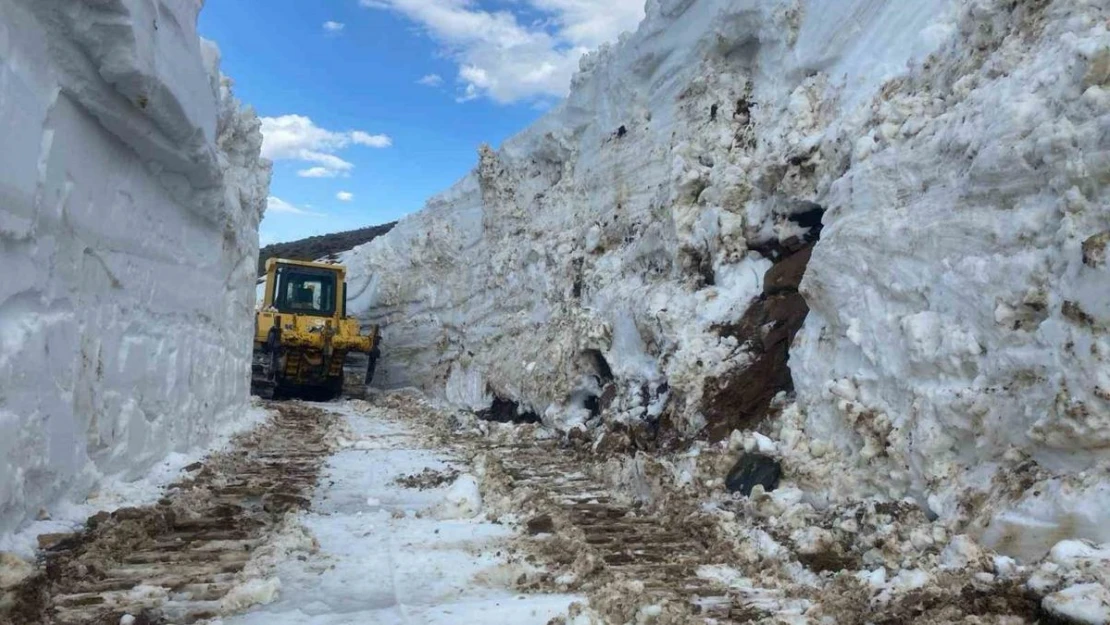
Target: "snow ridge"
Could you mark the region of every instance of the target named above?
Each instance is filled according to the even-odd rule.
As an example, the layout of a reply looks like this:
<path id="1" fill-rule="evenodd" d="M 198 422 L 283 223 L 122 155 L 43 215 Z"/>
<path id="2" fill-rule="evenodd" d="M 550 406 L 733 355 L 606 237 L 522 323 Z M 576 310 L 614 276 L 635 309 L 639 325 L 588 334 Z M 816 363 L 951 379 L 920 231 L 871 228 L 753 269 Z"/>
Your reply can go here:
<path id="1" fill-rule="evenodd" d="M 201 5 L 193 0 L 78 2 L 67 0 L 1 0 L 0 11 L 0 133 L 7 148 L 0 153 L 0 257 L 6 276 L 0 285 L 0 531 L 6 531 L 65 497 L 82 498 L 92 484 L 107 475 L 134 479 L 171 451 L 182 452 L 208 441 L 219 425 L 247 408 L 254 260 L 257 254 L 257 231 L 269 185 L 270 165 L 258 157 L 262 139 L 257 118 L 233 98 L 230 81 L 219 73 L 219 49 L 196 36 L 196 19 Z"/>
<path id="2" fill-rule="evenodd" d="M 367 310 L 386 325 L 387 352 L 380 369 L 385 386 L 416 384 L 465 405 L 488 404 L 491 393 L 514 399 L 567 426 L 589 418 L 583 399 L 600 394 L 611 375 L 619 388 L 610 413 L 626 419 L 655 418 L 670 404 L 680 427 L 692 432 L 704 425 L 700 411 L 705 380 L 730 373 L 748 362 L 747 350 L 715 328 L 738 320 L 760 291 L 770 260 L 750 248 L 803 233 L 788 217 L 811 209 L 847 162 L 812 162 L 816 147 L 861 109 L 887 76 L 940 43 L 930 23 L 951 12 L 951 3 L 935 0 L 913 6 L 857 1 L 825 3 L 694 1 L 650 2 L 639 30 L 583 58 L 568 100 L 497 151 L 482 148 L 477 169 L 379 241 L 351 253 L 353 309 Z"/>
<path id="3" fill-rule="evenodd" d="M 789 354 L 797 401 L 777 422 L 787 470 L 823 497 L 907 496 L 1006 553 L 1033 559 L 1068 536 L 1107 542 L 1104 464 L 1110 410 L 1107 192 L 1110 56 L 1107 2 L 1082 0 L 957 2 L 652 0 L 639 30 L 584 58 L 567 101 L 496 151 L 482 147 L 477 169 L 380 239 L 349 252 L 353 305 L 385 326 L 383 385 L 416 385 L 462 406 L 484 407 L 494 395 L 520 402 L 559 427 L 663 419 L 687 435 L 703 429 L 709 380 L 741 380 L 752 353 L 721 328 L 737 322 L 764 288 L 770 249 L 804 233 L 790 217 L 824 208 L 823 229 L 800 288 L 811 312 Z"/>

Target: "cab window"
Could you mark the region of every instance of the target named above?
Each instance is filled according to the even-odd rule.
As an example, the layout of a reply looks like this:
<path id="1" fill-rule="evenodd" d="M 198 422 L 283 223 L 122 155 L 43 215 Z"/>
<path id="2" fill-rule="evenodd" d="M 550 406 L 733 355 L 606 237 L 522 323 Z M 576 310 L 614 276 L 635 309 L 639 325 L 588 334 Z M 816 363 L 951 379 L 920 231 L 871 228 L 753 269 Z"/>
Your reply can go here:
<path id="1" fill-rule="evenodd" d="M 278 267 L 277 284 L 275 291 L 274 306 L 281 312 L 325 316 L 333 316 L 335 309 L 336 280 L 334 273 L 325 271 L 314 271 L 308 268 L 284 268 Z"/>

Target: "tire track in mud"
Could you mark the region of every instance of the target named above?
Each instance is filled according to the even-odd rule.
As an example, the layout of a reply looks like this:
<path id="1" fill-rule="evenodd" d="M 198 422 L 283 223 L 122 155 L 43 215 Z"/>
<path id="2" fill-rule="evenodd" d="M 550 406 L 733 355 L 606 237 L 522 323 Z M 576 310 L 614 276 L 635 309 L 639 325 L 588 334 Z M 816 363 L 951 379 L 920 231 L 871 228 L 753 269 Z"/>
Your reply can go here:
<path id="1" fill-rule="evenodd" d="M 85 529 L 75 534 L 40 537 L 43 551 L 38 572 L 16 589 L 7 615 L 0 613 L 0 622 L 51 625 L 118 624 L 125 613 L 135 617 L 134 624 L 190 623 L 217 616 L 235 607 L 237 586 L 246 581 L 243 573 L 257 551 L 280 528 L 287 514 L 307 507 L 325 459 L 333 452 L 330 439 L 338 424 L 338 417 L 318 408 L 294 402 L 270 405 L 277 413 L 258 428 L 237 437 L 231 447 L 187 468 L 189 476 L 171 485 L 157 505 L 102 512 L 88 519 Z"/>
<path id="2" fill-rule="evenodd" d="M 525 582 L 524 586 L 536 590 L 556 588 L 559 571 L 573 573 L 575 580 L 568 589 L 586 593 L 592 608 L 612 623 L 632 622 L 643 606 L 661 606 L 652 623 L 709 622 L 723 624 L 752 622 L 763 614 L 725 585 L 697 573 L 701 567 L 724 564 L 732 560 L 731 550 L 718 534 L 714 522 L 699 513 L 694 502 L 676 500 L 649 509 L 620 497 L 600 476 L 603 463 L 575 449 L 548 442 L 536 445 L 482 445 L 488 477 L 509 492 L 528 492 L 521 503 L 528 516 L 526 527 L 530 534 L 552 534 L 551 538 L 527 539 L 521 544 L 557 570 Z"/>
<path id="3" fill-rule="evenodd" d="M 516 586 L 520 591 L 578 593 L 588 598 L 588 606 L 572 606 L 566 618 L 553 619 L 548 625 L 585 622 L 702 625 L 779 622 L 803 615 L 846 624 L 952 623 L 957 622 L 1061 624 L 1017 578 L 988 583 L 979 581 L 980 565 L 957 570 L 940 569 L 929 551 L 913 546 L 914 530 L 934 526 L 917 507 L 867 500 L 806 514 L 809 526 L 828 528 L 851 518 L 873 541 L 849 532 L 847 554 L 862 557 L 860 549 L 888 548 L 899 554 L 901 568 L 884 560 L 872 565 L 896 571 L 920 568 L 934 573 L 929 586 L 890 594 L 889 600 L 876 600 L 876 592 L 858 577 L 863 563 L 835 557 L 836 551 L 803 551 L 784 530 L 792 526 L 752 507 L 751 500 L 717 496 L 704 488 L 685 489 L 673 483 L 674 476 L 649 453 L 641 463 L 633 456 L 591 452 L 591 446 L 530 425 L 485 424 L 472 414 L 449 411 L 415 397 L 399 394 L 380 396 L 374 403 L 389 409 L 409 423 L 423 427 L 431 447 L 451 449 L 458 462 L 472 465 L 480 477 L 486 514 L 492 521 L 509 512 L 528 534 L 514 540 L 509 561 L 517 568 Z M 756 531 L 737 533 L 738 524 Z"/>
<path id="4" fill-rule="evenodd" d="M 591 608 L 609 623 L 632 623 L 643 606 L 661 606 L 661 613 L 651 616 L 657 625 L 696 623 L 736 624 L 756 621 L 765 614 L 752 605 L 754 599 L 708 575 L 698 575 L 702 567 L 735 562 L 734 550 L 713 519 L 701 512 L 698 500 L 673 493 L 650 509 L 619 492 L 607 478 L 606 457 L 552 438 L 537 438 L 535 424 L 522 425 L 507 437 L 482 435 L 458 422 L 458 414 L 447 413 L 416 395 L 400 391 L 378 395 L 373 403 L 421 431 L 427 446 L 445 451 L 461 464 L 473 466 L 480 478 L 487 515 L 493 518 L 509 511 L 521 519 L 526 535 L 514 540 L 512 560 L 523 569 L 515 585 L 522 592 L 584 593 Z M 564 621 L 556 619 L 549 625 L 561 625 Z"/>

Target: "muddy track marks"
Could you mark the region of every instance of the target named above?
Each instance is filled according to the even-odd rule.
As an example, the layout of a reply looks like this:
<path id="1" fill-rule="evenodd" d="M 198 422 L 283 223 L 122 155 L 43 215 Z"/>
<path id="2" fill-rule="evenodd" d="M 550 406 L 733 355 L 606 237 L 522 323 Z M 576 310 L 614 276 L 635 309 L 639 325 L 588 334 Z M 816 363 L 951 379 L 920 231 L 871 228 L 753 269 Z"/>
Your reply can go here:
<path id="1" fill-rule="evenodd" d="M 715 520 L 700 509 L 700 500 L 675 492 L 651 506 L 640 505 L 614 487 L 606 457 L 552 438 L 537 437 L 538 425 L 528 424 L 497 430 L 506 436 L 481 434 L 458 420 L 463 416 L 446 412 L 407 393 L 383 394 L 374 403 L 422 431 L 429 447 L 453 449 L 459 462 L 472 463 L 481 480 L 487 515 L 514 514 L 521 520 L 525 536 L 516 539 L 511 560 L 524 561 L 516 586 L 522 591 L 583 593 L 589 600 L 589 607 L 611 623 L 631 623 L 644 606 L 658 606 L 662 609 L 651 622 L 661 625 L 699 623 L 736 624 L 753 622 L 766 615 L 754 605 L 760 598 L 749 596 L 710 575 L 698 575 L 703 567 L 738 562 L 732 539 L 722 535 Z M 551 625 L 558 625 L 566 620 L 555 619 Z"/>
<path id="2" fill-rule="evenodd" d="M 591 606 L 612 622 L 630 622 L 643 605 L 664 605 L 671 619 L 657 622 L 687 622 L 711 619 L 718 623 L 745 623 L 761 615 L 743 598 L 734 595 L 725 585 L 698 575 L 700 566 L 723 564 L 733 559 L 730 547 L 718 535 L 714 524 L 697 510 L 693 502 L 671 500 L 665 508 L 652 510 L 616 497 L 611 486 L 601 480 L 602 464 L 569 448 L 548 443 L 537 446 L 484 446 L 487 461 L 508 492 L 530 491 L 523 506 L 530 516 L 525 526 L 530 534 L 553 533 L 553 539 L 526 539 L 524 546 L 555 571 L 524 584 L 536 590 L 560 589 L 553 581 L 562 573 L 572 572 L 576 579 L 569 589 L 587 593 Z"/>
<path id="3" fill-rule="evenodd" d="M 223 601 L 241 580 L 239 575 L 256 549 L 276 529 L 290 511 L 307 507 L 322 465 L 331 450 L 329 434 L 337 424 L 336 417 L 320 409 L 296 403 L 272 404 L 278 413 L 261 426 L 237 438 L 229 450 L 212 455 L 180 482 L 174 483 L 156 505 L 140 508 L 126 508 L 90 517 L 83 532 L 46 538 L 39 572 L 19 588 L 9 614 L 0 614 L 0 621 L 32 625 L 117 624 L 125 613 L 136 617 L 136 624 L 189 623 L 218 615 L 225 607 Z"/>

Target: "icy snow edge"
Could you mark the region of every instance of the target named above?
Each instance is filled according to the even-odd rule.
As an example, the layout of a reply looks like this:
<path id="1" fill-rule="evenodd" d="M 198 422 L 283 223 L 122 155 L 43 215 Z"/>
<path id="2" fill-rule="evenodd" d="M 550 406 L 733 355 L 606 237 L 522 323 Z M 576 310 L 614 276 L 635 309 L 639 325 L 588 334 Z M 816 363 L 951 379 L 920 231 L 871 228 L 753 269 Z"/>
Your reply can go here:
<path id="1" fill-rule="evenodd" d="M 220 74 L 218 49 L 195 34 L 199 3 L 192 0 L 79 2 L 59 0 L 2 0 L 0 4 L 0 131 L 7 149 L 0 151 L 0 259 L 6 275 L 0 286 L 0 532 L 9 531 L 46 509 L 82 499 L 98 480 L 134 480 L 172 453 L 186 453 L 208 443 L 223 424 L 238 420 L 248 408 L 249 343 L 258 227 L 267 195 L 271 165 L 259 157 L 262 138 L 258 118 L 232 97 L 230 80 Z"/>

